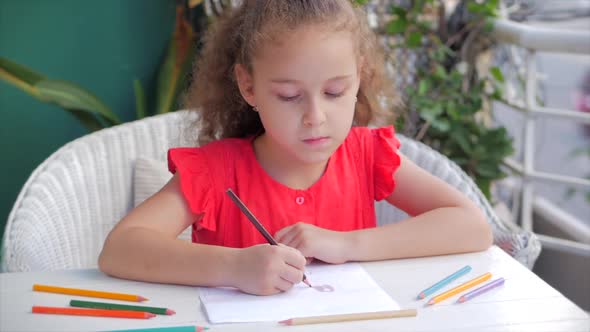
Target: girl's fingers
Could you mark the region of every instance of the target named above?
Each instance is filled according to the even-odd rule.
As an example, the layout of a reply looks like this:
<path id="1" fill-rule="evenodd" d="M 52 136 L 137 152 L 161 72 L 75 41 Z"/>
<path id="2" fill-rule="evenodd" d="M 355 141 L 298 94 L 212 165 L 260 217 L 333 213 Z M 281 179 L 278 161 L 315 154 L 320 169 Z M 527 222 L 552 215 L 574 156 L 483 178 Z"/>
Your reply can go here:
<path id="1" fill-rule="evenodd" d="M 290 245 L 291 247 L 296 249 L 305 257 L 312 257 L 311 252 L 309 252 L 309 248 L 303 245 L 304 241 L 304 240 L 302 236 L 298 236 L 292 240 Z"/>
<path id="2" fill-rule="evenodd" d="M 283 292 L 287 291 L 293 287 L 294 283 L 281 277 L 282 278 L 278 278 L 275 288 Z"/>
<path id="3" fill-rule="evenodd" d="M 303 278 L 303 271 L 299 269 L 295 268 L 291 266 L 287 266 L 282 270 L 280 274 L 281 279 L 282 279 L 289 282 L 289 283 L 294 284 L 301 282 Z"/>
<path id="4" fill-rule="evenodd" d="M 277 242 L 284 244 L 291 247 L 295 247 L 291 244 L 294 242 L 295 239 L 299 234 L 301 232 L 295 229 L 290 229 L 289 231 L 283 234 L 282 234 L 281 238 L 277 239 Z"/>
<path id="5" fill-rule="evenodd" d="M 285 235 L 289 233 L 289 231 L 293 228 L 293 224 L 289 226 L 285 227 L 275 233 L 274 237 L 278 243 L 279 242 L 284 243 L 282 240 Z"/>
<path id="6" fill-rule="evenodd" d="M 294 268 L 299 270 L 303 270 L 305 266 L 306 260 L 302 253 L 297 250 L 290 247 L 287 247 L 289 250 L 285 252 L 285 257 L 284 255 L 283 259 L 287 265 Z"/>

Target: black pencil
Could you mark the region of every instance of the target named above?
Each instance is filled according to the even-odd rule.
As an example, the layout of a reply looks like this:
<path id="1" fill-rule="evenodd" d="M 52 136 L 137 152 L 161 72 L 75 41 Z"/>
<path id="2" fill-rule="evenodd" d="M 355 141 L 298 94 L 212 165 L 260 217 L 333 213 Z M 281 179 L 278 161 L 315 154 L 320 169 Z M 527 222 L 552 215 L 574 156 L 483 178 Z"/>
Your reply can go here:
<path id="1" fill-rule="evenodd" d="M 274 245 L 279 245 L 276 241 L 268 232 L 252 213 L 250 211 L 242 201 L 237 196 L 231 189 L 227 189 L 226 193 L 229 195 L 232 200 L 246 216 L 260 233 L 266 239 L 269 244 Z M 311 287 L 312 287 L 304 273 L 302 282 Z"/>

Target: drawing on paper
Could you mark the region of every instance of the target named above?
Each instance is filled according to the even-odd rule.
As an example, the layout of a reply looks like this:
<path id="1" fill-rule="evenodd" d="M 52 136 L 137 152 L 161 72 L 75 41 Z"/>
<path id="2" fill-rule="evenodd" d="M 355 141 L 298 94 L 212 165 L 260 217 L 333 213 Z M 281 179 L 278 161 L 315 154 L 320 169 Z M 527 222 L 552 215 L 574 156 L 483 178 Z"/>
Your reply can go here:
<path id="1" fill-rule="evenodd" d="M 204 287 L 199 288 L 199 295 L 209 320 L 212 324 L 219 323 L 269 321 L 279 321 L 295 317 L 342 314 L 361 312 L 369 312 L 395 310 L 399 309 L 399 304 L 384 291 L 358 263 L 337 264 L 339 265 L 321 264 L 313 264 L 306 266 L 306 274 L 310 280 L 313 289 L 302 283 L 296 284 L 291 290 L 268 296 L 259 296 L 244 293 L 237 289 L 229 287 L 222 287 L 218 288 Z"/>
<path id="2" fill-rule="evenodd" d="M 312 288 L 320 292 L 334 292 L 334 287 L 330 285 L 324 284 L 326 285 L 321 285 L 313 286 Z"/>

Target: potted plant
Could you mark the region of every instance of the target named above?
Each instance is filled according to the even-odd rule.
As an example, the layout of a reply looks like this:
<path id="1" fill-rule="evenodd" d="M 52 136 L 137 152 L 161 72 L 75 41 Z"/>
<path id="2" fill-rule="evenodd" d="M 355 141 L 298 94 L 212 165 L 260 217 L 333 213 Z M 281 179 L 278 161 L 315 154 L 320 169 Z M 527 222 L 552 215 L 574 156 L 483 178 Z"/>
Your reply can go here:
<path id="1" fill-rule="evenodd" d="M 360 1 L 376 19 L 375 29 L 385 42 L 388 61 L 394 69 L 396 86 L 402 98 L 402 112 L 396 123 L 398 131 L 425 143 L 442 153 L 458 164 L 464 171 L 472 177 L 486 196 L 491 197 L 490 187 L 492 182 L 506 176 L 501 168 L 504 158 L 513 152 L 512 141 L 504 127 L 492 127 L 489 110 L 491 101 L 502 97 L 503 76 L 500 70 L 489 63 L 489 51 L 493 43 L 488 33 L 491 28 L 490 20 L 496 16 L 498 0 L 484 1 L 467 0 L 455 1 L 429 0 L 413 0 L 409 1 Z"/>

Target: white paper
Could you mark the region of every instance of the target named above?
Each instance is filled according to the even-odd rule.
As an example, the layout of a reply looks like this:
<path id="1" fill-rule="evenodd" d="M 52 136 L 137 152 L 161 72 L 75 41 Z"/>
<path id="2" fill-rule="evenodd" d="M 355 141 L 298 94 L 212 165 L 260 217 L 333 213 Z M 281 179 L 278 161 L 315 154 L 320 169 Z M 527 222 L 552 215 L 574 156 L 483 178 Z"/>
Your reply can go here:
<path id="1" fill-rule="evenodd" d="M 314 264 L 307 266 L 305 273 L 312 286 L 329 285 L 334 288 L 334 292 L 321 292 L 302 283 L 297 284 L 287 292 L 269 296 L 256 296 L 243 293 L 233 288 L 200 288 L 200 298 L 211 323 L 278 321 L 296 317 L 314 316 L 395 310 L 400 308 L 396 301 L 391 298 L 370 276 L 358 263 L 347 263 L 338 265 Z"/>

